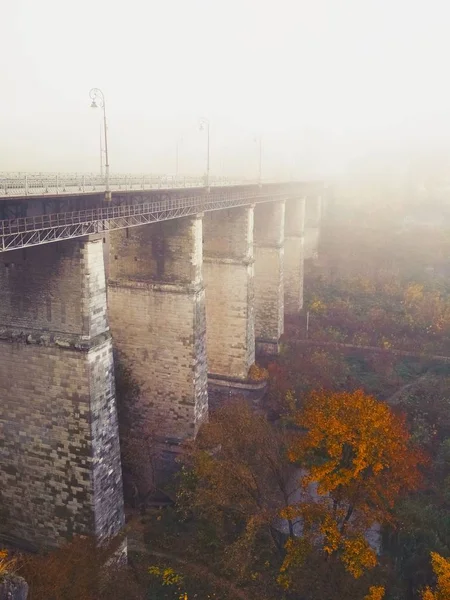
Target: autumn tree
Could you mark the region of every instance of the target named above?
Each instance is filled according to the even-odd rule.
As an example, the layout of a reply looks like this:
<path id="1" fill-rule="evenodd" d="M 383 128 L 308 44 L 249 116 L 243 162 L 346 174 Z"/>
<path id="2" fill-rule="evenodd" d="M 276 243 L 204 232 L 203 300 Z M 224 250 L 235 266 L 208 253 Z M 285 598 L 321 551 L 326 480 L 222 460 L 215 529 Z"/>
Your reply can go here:
<path id="1" fill-rule="evenodd" d="M 293 420 L 305 432 L 293 441 L 289 451 L 291 461 L 307 467 L 301 481 L 303 496 L 297 504 L 285 510 L 284 514 L 292 519 L 299 518 L 302 523 L 302 535 L 288 541 L 286 558 L 283 567 L 283 578 L 289 578 L 291 572 L 302 562 L 309 551 L 320 548 L 323 556 L 340 562 L 353 577 L 357 578 L 377 564 L 376 553 L 370 542 L 370 533 L 375 526 L 389 521 L 394 503 L 400 494 L 416 489 L 420 482 L 419 465 L 425 461 L 422 453 L 412 446 L 403 419 L 392 412 L 388 406 L 359 390 L 352 393 L 345 392 L 339 393 L 313 392 Z"/>
<path id="2" fill-rule="evenodd" d="M 418 379 L 415 383 L 394 396 L 390 401 L 397 409 L 405 412 L 412 437 L 425 448 L 430 457 L 430 463 L 424 474 L 424 488 L 400 500 L 395 507 L 395 519 L 397 524 L 395 528 L 385 528 L 383 539 L 383 550 L 395 563 L 397 586 L 409 591 L 418 590 L 431 585 L 433 576 L 430 564 L 430 552 L 435 552 L 443 556 L 450 556 L 450 522 L 448 516 L 450 508 L 450 377 L 442 375 L 441 368 L 437 374 L 430 373 Z"/>
<path id="3" fill-rule="evenodd" d="M 292 467 L 287 458 L 286 453 L 291 437 L 285 430 L 273 427 L 263 414 L 254 412 L 244 400 L 235 400 L 217 410 L 209 423 L 203 426 L 196 440 L 188 449 L 185 459 L 184 481 L 179 494 L 179 506 L 197 519 L 204 519 L 215 528 L 225 551 L 223 557 L 227 567 L 232 569 L 236 576 L 245 577 L 255 566 L 255 557 L 273 552 L 281 559 L 283 551 L 283 542 L 275 523 L 281 508 L 289 506 L 292 489 Z M 288 518 L 288 535 L 292 533 L 292 524 Z"/>
<path id="4" fill-rule="evenodd" d="M 434 592 L 427 586 L 422 595 L 422 600 L 450 600 L 450 560 L 446 559 L 440 555 L 432 551 L 431 555 L 432 567 L 437 580 L 436 586 Z"/>
<path id="5" fill-rule="evenodd" d="M 288 394 L 292 392 L 295 398 L 299 401 L 313 389 L 322 388 L 337 390 L 343 389 L 349 377 L 349 368 L 343 353 L 337 351 L 298 345 L 294 342 L 286 341 L 283 345 L 283 352 L 277 360 L 268 364 L 269 382 L 269 392 L 265 402 L 267 408 L 276 418 L 292 411 L 294 407 L 291 398 Z"/>

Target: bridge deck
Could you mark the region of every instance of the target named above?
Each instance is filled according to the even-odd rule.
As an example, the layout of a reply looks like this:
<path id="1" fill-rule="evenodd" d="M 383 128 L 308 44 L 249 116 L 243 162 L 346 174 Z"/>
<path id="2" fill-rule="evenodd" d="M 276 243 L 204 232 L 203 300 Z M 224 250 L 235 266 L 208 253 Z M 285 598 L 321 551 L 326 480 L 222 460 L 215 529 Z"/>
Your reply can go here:
<path id="1" fill-rule="evenodd" d="M 0 221 L 0 252 L 94 234 L 98 234 L 117 229 L 133 227 L 154 222 L 178 218 L 199 213 L 263 202 L 274 201 L 292 196 L 292 189 L 274 190 L 258 188 L 253 188 L 242 192 L 227 191 L 206 193 L 201 195 L 144 202 L 137 204 L 128 204 L 68 212 L 62 212 Z"/>
<path id="2" fill-rule="evenodd" d="M 40 196 L 60 196 L 86 194 L 97 194 L 106 191 L 105 179 L 99 176 L 74 175 L 64 176 L 59 175 L 43 176 L 4 177 L 0 176 L 0 199 L 25 198 Z M 112 176 L 109 181 L 109 187 L 111 191 L 123 192 L 130 191 L 167 190 L 201 188 L 205 186 L 205 178 L 191 177 L 149 176 Z M 211 179 L 209 183 L 210 187 L 230 187 L 240 185 L 256 185 L 258 181 L 246 180 L 240 180 L 216 177 Z M 264 181 L 265 185 L 272 181 Z"/>

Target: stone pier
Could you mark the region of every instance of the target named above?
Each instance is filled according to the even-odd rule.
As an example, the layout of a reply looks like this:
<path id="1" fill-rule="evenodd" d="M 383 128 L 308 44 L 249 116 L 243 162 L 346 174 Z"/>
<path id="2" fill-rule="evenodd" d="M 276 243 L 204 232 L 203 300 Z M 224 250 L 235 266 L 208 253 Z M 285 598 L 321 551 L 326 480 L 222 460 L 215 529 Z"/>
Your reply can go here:
<path id="1" fill-rule="evenodd" d="M 304 242 L 305 206 L 305 198 L 293 198 L 286 202 L 285 220 L 284 263 L 284 305 L 285 315 L 294 315 L 298 313 L 303 306 L 303 288 Z"/>
<path id="2" fill-rule="evenodd" d="M 249 368 L 255 362 L 254 285 L 253 230 L 254 218 L 254 206 L 247 206 L 206 213 L 204 219 L 204 275 L 206 292 L 207 351 L 210 379 L 221 379 L 246 380 Z"/>
<path id="3" fill-rule="evenodd" d="M 77 534 L 94 535 L 100 539 L 118 532 L 124 523 L 123 499 L 111 338 L 108 324 L 102 239 L 84 238 L 0 254 L 0 539 L 27 550 L 56 546 Z"/>
<path id="4" fill-rule="evenodd" d="M 114 344 L 120 358 L 131 370 L 132 375 L 139 388 L 140 397 L 133 416 L 136 427 L 143 427 L 145 431 L 175 445 L 181 441 L 195 436 L 199 427 L 208 415 L 206 347 L 205 294 L 202 273 L 202 214 L 110 233 L 110 249 L 108 303 Z"/>
<path id="5" fill-rule="evenodd" d="M 284 324 L 284 256 L 285 206 L 285 201 L 260 204 L 255 209 L 254 237 L 255 271 L 255 327 L 256 349 L 257 355 L 272 355 L 278 353 L 279 340 L 283 332 Z"/>
<path id="6" fill-rule="evenodd" d="M 307 198 L 305 213 L 305 234 L 304 255 L 305 259 L 313 259 L 317 258 L 318 252 L 321 220 L 322 216 L 322 200 L 321 196 L 312 196 Z"/>

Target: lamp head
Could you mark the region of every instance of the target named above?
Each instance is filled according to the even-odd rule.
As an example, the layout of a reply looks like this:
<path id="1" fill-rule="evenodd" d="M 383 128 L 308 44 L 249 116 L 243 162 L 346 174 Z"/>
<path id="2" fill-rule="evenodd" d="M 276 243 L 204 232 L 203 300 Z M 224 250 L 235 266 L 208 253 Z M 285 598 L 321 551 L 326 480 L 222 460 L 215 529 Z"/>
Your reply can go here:
<path id="1" fill-rule="evenodd" d="M 199 119 L 199 127 L 200 131 L 202 131 L 208 128 L 209 128 L 209 120 L 203 117 Z"/>
<path id="2" fill-rule="evenodd" d="M 91 108 L 98 108 L 98 106 L 95 100 L 93 100 L 92 99 Z"/>

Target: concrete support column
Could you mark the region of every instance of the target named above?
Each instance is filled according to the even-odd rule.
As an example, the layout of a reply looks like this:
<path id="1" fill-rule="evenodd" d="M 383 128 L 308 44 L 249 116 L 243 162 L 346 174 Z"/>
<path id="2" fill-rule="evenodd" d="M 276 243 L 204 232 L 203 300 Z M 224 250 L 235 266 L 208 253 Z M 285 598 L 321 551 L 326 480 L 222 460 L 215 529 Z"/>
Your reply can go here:
<path id="1" fill-rule="evenodd" d="M 283 332 L 284 324 L 284 244 L 285 218 L 285 201 L 260 204 L 255 208 L 254 241 L 255 267 L 255 326 L 256 348 L 257 354 L 266 355 L 277 354 L 279 341 Z"/>
<path id="2" fill-rule="evenodd" d="M 83 238 L 0 254 L 0 538 L 29 549 L 58 545 L 76 534 L 93 535 L 100 539 L 117 533 L 124 523 L 123 499 L 111 336 L 108 323 L 102 240 Z"/>
<path id="3" fill-rule="evenodd" d="M 208 414 L 206 347 L 205 295 L 202 274 L 202 214 L 110 233 L 110 269 L 108 300 L 114 343 L 120 357 L 130 369 L 140 389 L 140 396 L 134 417 L 136 425 L 175 443 L 195 435 Z"/>
<path id="4" fill-rule="evenodd" d="M 322 215 L 322 196 L 316 196 L 314 197 L 308 197 L 306 201 L 305 218 L 305 240 L 304 255 L 305 259 L 317 258 L 320 232 L 320 226 Z"/>
<path id="5" fill-rule="evenodd" d="M 254 295 L 254 273 L 253 240 L 254 206 L 247 206 L 206 213 L 204 220 L 204 275 L 206 290 L 207 345 L 209 375 L 215 377 L 225 377 L 243 380 L 247 378 L 249 368 L 255 362 Z"/>
<path id="6" fill-rule="evenodd" d="M 285 315 L 296 315 L 303 306 L 303 286 L 304 242 L 305 206 L 305 198 L 298 199 L 291 199 L 286 202 L 285 219 L 284 264 L 284 293 Z"/>

